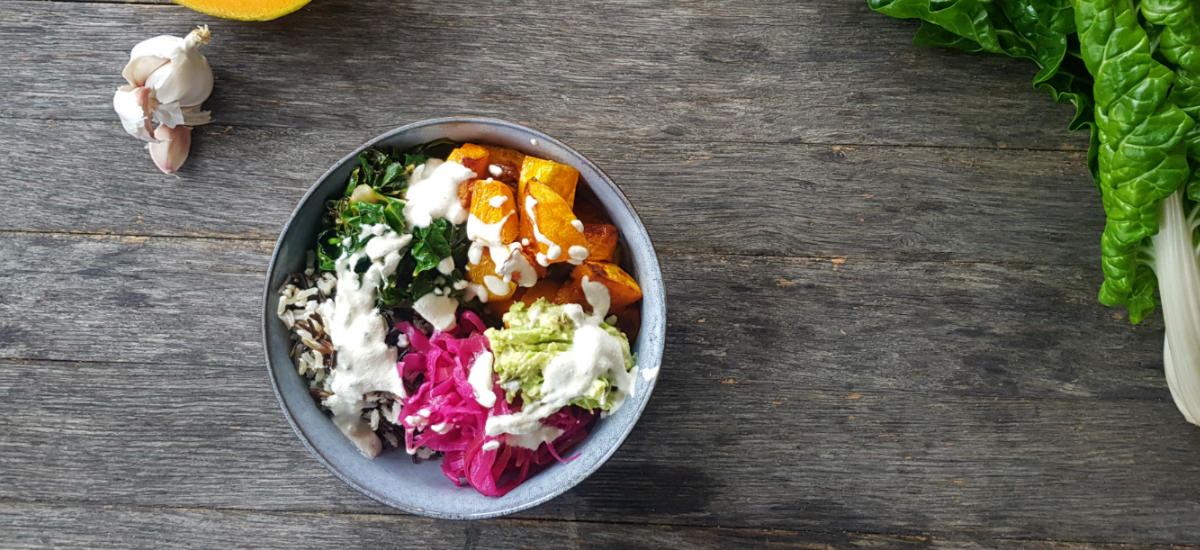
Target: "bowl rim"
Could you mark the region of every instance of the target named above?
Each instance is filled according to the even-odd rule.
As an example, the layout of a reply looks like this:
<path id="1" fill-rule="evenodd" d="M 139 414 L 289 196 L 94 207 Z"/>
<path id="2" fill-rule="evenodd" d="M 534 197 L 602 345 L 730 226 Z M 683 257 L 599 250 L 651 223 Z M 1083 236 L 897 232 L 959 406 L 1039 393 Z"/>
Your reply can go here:
<path id="1" fill-rule="evenodd" d="M 651 270 L 648 275 L 662 287 L 662 275 L 660 258 L 640 215 L 618 184 L 601 168 L 584 155 L 560 140 L 536 129 L 500 119 L 470 116 L 454 116 L 426 119 L 401 126 L 372 138 L 336 162 L 315 181 L 299 201 L 280 231 L 269 261 L 262 304 L 261 332 L 266 368 L 273 392 L 288 423 L 311 454 L 328 470 L 348 485 L 373 500 L 402 511 L 438 519 L 460 520 L 485 519 L 503 516 L 544 504 L 573 488 L 600 468 L 615 454 L 636 426 L 648 404 L 659 377 L 647 381 L 646 398 L 637 400 L 637 407 L 630 426 L 616 437 L 615 441 L 590 467 L 543 495 L 526 502 L 490 511 L 474 513 L 454 513 L 415 506 L 389 499 L 357 482 L 337 467 L 319 450 L 315 447 L 306 431 L 297 423 L 282 394 L 277 376 L 279 372 L 272 367 L 268 328 L 271 313 L 270 300 L 275 292 L 272 288 L 279 253 L 284 239 L 301 209 L 332 174 L 363 152 L 396 135 L 424 127 L 452 123 L 472 123 L 503 127 L 526 133 L 559 147 L 589 164 L 601 177 L 601 182 L 588 182 L 588 185 L 606 184 L 612 186 L 622 206 L 632 214 L 632 220 L 650 245 L 650 264 L 638 268 Z M 666 301 L 665 288 L 661 288 L 662 297 L 657 312 L 662 333 L 658 346 L 660 358 L 658 366 L 662 364 L 661 357 L 665 351 Z"/>

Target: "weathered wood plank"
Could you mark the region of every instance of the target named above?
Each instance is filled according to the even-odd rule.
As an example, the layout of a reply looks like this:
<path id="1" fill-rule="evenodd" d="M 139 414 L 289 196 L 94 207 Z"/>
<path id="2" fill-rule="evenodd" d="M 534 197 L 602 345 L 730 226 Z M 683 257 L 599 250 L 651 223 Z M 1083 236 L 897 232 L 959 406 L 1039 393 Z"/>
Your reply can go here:
<path id="1" fill-rule="evenodd" d="M 1083 153 L 814 145 L 632 143 L 587 137 L 573 144 L 610 173 L 637 207 L 660 251 L 789 256 L 984 261 L 1070 264 L 1098 268 L 1099 238 L 1105 220 L 1097 192 L 1088 177 Z M 371 136 L 372 131 L 205 127 L 198 131 L 193 154 L 178 178 L 160 174 L 135 139 L 124 139 L 117 123 L 17 121 L 0 121 L 1 184 L 9 199 L 0 205 L 0 230 L 45 231 L 274 239 L 304 192 L 328 167 Z"/>
<path id="2" fill-rule="evenodd" d="M 771 547 L 776 548 L 834 549 L 951 547 L 948 542 L 920 536 L 906 537 L 849 533 L 793 532 L 780 530 L 712 528 L 516 520 L 465 522 L 432 521 L 409 516 L 258 513 L 187 509 L 151 509 L 120 507 L 0 503 L 0 524 L 6 531 L 6 549 L 54 548 L 121 549 L 134 547 L 173 548 L 195 548 L 195 541 L 204 541 L 204 547 L 229 549 L 360 548 L 463 549 L 499 548 L 546 549 L 664 549 L 692 550 Z M 1029 548 L 1049 548 L 1049 543 L 1034 543 Z"/>
<path id="3" fill-rule="evenodd" d="M 875 14 L 861 1 L 831 0 L 737 4 L 707 2 L 607 1 L 570 2 L 548 12 L 542 2 L 414 2 L 321 0 L 283 19 L 266 23 L 240 23 L 210 18 L 177 6 L 5 1 L 0 23 L 0 118 L 115 120 L 109 102 L 130 47 L 140 39 L 163 33 L 180 34 L 200 22 L 212 25 L 215 40 L 206 48 L 217 77 L 216 91 L 208 103 L 220 124 L 377 131 L 411 121 L 445 115 L 489 115 L 526 123 L 567 139 L 602 138 L 644 142 L 794 142 L 903 144 L 1054 149 L 1087 147 L 1086 136 L 1065 132 L 1073 110 L 1030 86 L 1036 66 L 1021 61 L 910 46 L 917 25 Z M 346 13 L 371 13 L 341 25 Z"/>
<path id="4" fill-rule="evenodd" d="M 432 521 L 408 516 L 253 513 L 220 510 L 82 506 L 73 504 L 29 504 L 0 502 L 0 525 L 6 529 L 6 547 L 15 550 L 45 548 L 123 549 L 132 547 L 195 548 L 194 541 L 205 541 L 206 547 L 290 550 L 299 547 L 451 549 L 510 548 L 535 549 L 663 549 L 692 550 L 745 548 L 844 549 L 878 548 L 895 549 L 918 548 L 1060 550 L 1085 549 L 1118 550 L 1147 546 L 1026 540 L 969 540 L 917 535 L 902 536 L 849 533 L 800 532 L 771 529 L 744 529 L 515 520 L 484 521 L 471 523 Z"/>
<path id="5" fill-rule="evenodd" d="M 1200 435 L 1181 419 L 1169 399 L 1007 399 L 891 391 L 852 393 L 802 389 L 789 381 L 728 383 L 703 377 L 681 363 L 665 366 L 654 400 L 627 443 L 597 474 L 564 496 L 522 515 L 527 518 L 927 535 L 1176 543 L 1200 542 L 1200 526 L 1190 519 L 1200 493 Z M 244 510 L 302 510 L 324 513 L 395 513 L 353 491 L 320 467 L 301 445 L 282 418 L 260 367 L 230 368 L 173 365 L 0 361 L 0 500 L 83 502 L 104 505 L 230 508 Z"/>
<path id="6" fill-rule="evenodd" d="M 670 313 L 666 353 L 672 364 L 685 365 L 690 376 L 708 380 L 729 379 L 846 391 L 873 389 L 948 391 L 991 396 L 1164 396 L 1161 369 L 1161 325 L 1156 319 L 1132 328 L 1115 309 L 1102 308 L 1093 297 L 1100 277 L 1090 269 L 1066 266 L 923 262 L 798 260 L 665 255 L 663 261 Z M 0 288 L 8 289 L 0 302 L 0 358 L 140 362 L 235 367 L 260 364 L 259 301 L 271 242 L 247 241 L 16 234 L 0 252 Z"/>

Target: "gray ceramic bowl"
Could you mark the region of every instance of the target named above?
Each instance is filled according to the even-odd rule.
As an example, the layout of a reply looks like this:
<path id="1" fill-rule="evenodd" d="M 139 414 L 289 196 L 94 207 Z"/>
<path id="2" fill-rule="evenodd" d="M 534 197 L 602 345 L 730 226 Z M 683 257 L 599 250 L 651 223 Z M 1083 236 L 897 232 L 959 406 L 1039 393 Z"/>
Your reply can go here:
<path id="1" fill-rule="evenodd" d="M 636 278 L 643 291 L 641 332 L 633 346 L 640 368 L 659 367 L 662 358 L 666 318 L 664 293 L 659 263 L 647 233 L 635 210 L 612 180 L 582 155 L 556 139 L 534 130 L 499 120 L 475 118 L 450 118 L 425 121 L 398 128 L 366 143 L 327 171 L 303 198 L 279 237 L 268 271 L 263 314 L 263 332 L 270 379 L 288 421 L 315 457 L 339 478 L 366 495 L 385 504 L 412 513 L 445 519 L 474 519 L 500 516 L 541 504 L 567 491 L 599 468 L 628 436 L 646 405 L 655 382 L 637 376 L 635 392 L 615 415 L 599 420 L 589 437 L 571 451 L 580 455 L 573 462 L 552 465 L 501 498 L 485 497 L 469 487 L 457 488 L 441 474 L 440 460 L 414 464 L 404 450 L 389 450 L 375 459 L 366 459 L 317 406 L 289 356 L 291 345 L 287 328 L 275 315 L 279 288 L 289 274 L 303 270 L 307 251 L 314 245 L 327 197 L 341 193 L 360 151 L 373 147 L 393 147 L 403 150 L 439 139 L 499 145 L 573 166 L 617 226 L 626 252 L 621 265 Z"/>

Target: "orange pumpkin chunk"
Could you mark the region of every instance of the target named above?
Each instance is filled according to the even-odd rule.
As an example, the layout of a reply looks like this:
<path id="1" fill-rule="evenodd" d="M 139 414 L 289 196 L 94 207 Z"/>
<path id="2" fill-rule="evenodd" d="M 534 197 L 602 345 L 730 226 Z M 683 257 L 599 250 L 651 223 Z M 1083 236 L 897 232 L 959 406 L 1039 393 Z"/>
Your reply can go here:
<path id="1" fill-rule="evenodd" d="M 463 208 L 468 210 L 470 209 L 472 193 L 475 186 L 484 180 L 473 180 L 460 184 L 458 191 L 458 199 Z"/>
<path id="2" fill-rule="evenodd" d="M 516 293 L 511 297 L 507 299 L 502 299 L 493 301 L 489 300 L 485 307 L 485 309 L 495 316 L 502 316 L 509 311 L 511 307 L 518 299 L 523 289 L 518 289 Z"/>
<path id="3" fill-rule="evenodd" d="M 586 296 L 579 281 L 572 280 L 565 283 L 558 289 L 552 302 L 559 305 L 572 304 L 578 304 L 586 310 L 590 312 L 591 308 L 586 299 Z"/>
<path id="4" fill-rule="evenodd" d="M 618 241 L 618 231 L 615 226 L 606 224 L 584 224 L 583 236 L 587 242 L 587 247 L 589 251 L 588 260 L 596 262 L 612 262 Z"/>
<path id="5" fill-rule="evenodd" d="M 577 200 L 573 205 L 573 210 L 577 218 L 581 220 L 584 224 L 610 224 L 611 220 L 607 214 L 589 200 Z"/>
<path id="6" fill-rule="evenodd" d="M 518 300 L 530 306 L 539 299 L 543 298 L 554 304 L 554 299 L 561 285 L 559 282 L 548 279 L 541 279 L 534 285 L 525 290 Z"/>
<path id="7" fill-rule="evenodd" d="M 449 162 L 456 162 L 475 172 L 477 178 L 485 178 L 489 177 L 488 170 L 490 155 L 488 150 L 478 145 L 466 143 L 451 152 L 446 160 Z"/>
<path id="8" fill-rule="evenodd" d="M 637 305 L 632 305 L 617 311 L 610 312 L 609 315 L 617 317 L 615 327 L 626 335 L 631 342 L 636 339 L 640 331 L 641 322 L 640 309 Z"/>
<path id="9" fill-rule="evenodd" d="M 579 171 L 574 168 L 551 161 L 530 156 L 526 156 L 521 168 L 518 192 L 522 195 L 530 182 L 538 182 L 548 187 L 564 199 L 569 208 L 573 208 L 577 183 L 579 176 Z"/>
<path id="10" fill-rule="evenodd" d="M 573 283 L 582 286 L 583 278 L 587 277 L 589 281 L 603 284 L 609 291 L 610 304 L 609 311 L 618 311 L 636 302 L 642 298 L 642 293 L 636 281 L 627 273 L 615 264 L 606 262 L 598 262 L 586 261 L 574 269 L 572 273 Z"/>
<path id="11" fill-rule="evenodd" d="M 529 241 L 526 249 L 535 251 L 536 264 L 544 266 L 571 260 L 573 254 L 580 259 L 586 259 L 587 243 L 582 232 L 583 224 L 576 219 L 569 204 L 551 188 L 536 181 L 531 181 L 525 188 L 525 195 L 520 205 L 520 237 Z"/>
<path id="12" fill-rule="evenodd" d="M 500 181 L 476 181 L 471 193 L 470 217 L 467 228 L 469 235 L 474 239 L 497 245 L 506 245 L 517 240 L 519 232 L 517 208 L 512 189 Z"/>
<path id="13" fill-rule="evenodd" d="M 500 174 L 493 173 L 490 171 L 482 177 L 490 176 L 503 182 L 514 185 L 518 183 L 519 179 L 519 175 L 525 158 L 524 154 L 512 149 L 488 145 L 481 145 L 489 154 L 489 166 L 494 165 L 500 167 Z"/>
<path id="14" fill-rule="evenodd" d="M 481 297 L 485 293 L 489 303 L 495 300 L 504 300 L 510 297 L 515 293 L 517 286 L 514 282 L 505 283 L 502 277 L 496 275 L 496 266 L 487 251 L 481 255 L 479 263 L 467 265 L 466 279 L 475 286 L 476 291 Z"/>

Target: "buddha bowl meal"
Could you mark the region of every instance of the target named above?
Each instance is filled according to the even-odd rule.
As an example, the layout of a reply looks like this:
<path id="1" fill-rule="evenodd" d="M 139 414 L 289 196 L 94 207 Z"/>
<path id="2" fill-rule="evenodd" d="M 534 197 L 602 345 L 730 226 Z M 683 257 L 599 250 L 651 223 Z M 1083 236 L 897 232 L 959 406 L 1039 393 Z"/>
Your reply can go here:
<path id="1" fill-rule="evenodd" d="M 641 329 L 643 292 L 634 276 L 621 267 L 626 251 L 617 227 L 574 167 L 488 143 L 435 141 L 403 150 L 379 146 L 359 153 L 356 166 L 332 196 L 327 197 L 317 238 L 307 246 L 307 263 L 277 286 L 278 304 L 273 312 L 292 334 L 291 356 L 315 403 L 362 455 L 372 459 L 386 452 L 408 454 L 414 463 L 437 461 L 449 485 L 469 487 L 488 497 L 501 497 L 549 466 L 575 459 L 573 451 L 604 418 L 617 413 L 636 392 L 638 377 L 652 382 L 658 367 L 640 368 L 631 346 Z"/>

